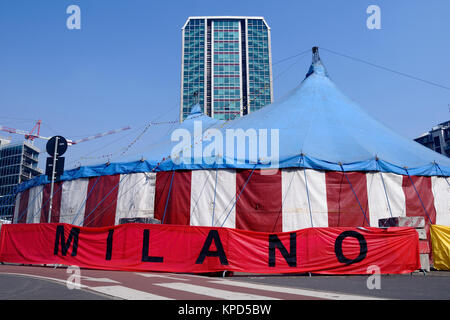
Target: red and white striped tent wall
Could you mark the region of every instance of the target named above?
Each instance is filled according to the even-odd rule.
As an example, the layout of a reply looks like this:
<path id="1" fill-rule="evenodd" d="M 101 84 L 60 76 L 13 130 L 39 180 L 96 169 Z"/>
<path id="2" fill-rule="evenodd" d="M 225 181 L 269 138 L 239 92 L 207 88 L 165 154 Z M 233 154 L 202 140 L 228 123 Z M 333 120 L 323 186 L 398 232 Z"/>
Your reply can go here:
<path id="1" fill-rule="evenodd" d="M 89 227 L 98 227 L 118 224 L 121 218 L 144 217 L 156 218 L 164 223 L 197 226 L 218 226 L 268 232 L 282 232 L 311 227 L 370 226 L 378 227 L 378 219 L 405 216 L 422 216 L 427 221 L 442 225 L 450 225 L 450 211 L 449 186 L 445 177 L 410 176 L 376 172 L 342 172 L 295 168 L 275 170 L 266 175 L 262 170 L 188 170 L 110 175 L 55 182 L 50 222 L 60 222 Z M 28 189 L 18 194 L 16 200 L 13 223 L 37 223 L 48 222 L 50 184 L 45 184 Z"/>

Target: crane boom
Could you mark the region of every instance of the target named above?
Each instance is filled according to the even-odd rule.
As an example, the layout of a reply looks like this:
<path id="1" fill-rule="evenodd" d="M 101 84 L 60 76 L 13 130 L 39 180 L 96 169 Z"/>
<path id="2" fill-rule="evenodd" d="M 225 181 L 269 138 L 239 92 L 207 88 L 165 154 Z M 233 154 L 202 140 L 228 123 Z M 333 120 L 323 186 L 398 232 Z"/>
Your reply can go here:
<path id="1" fill-rule="evenodd" d="M 91 136 L 81 139 L 75 141 L 71 140 L 67 140 L 69 144 L 73 144 L 72 145 L 87 141 L 103 137 L 107 135 L 115 134 L 116 133 L 130 129 L 132 128 L 128 126 L 123 128 L 118 129 L 110 130 L 106 132 L 101 133 Z"/>
<path id="2" fill-rule="evenodd" d="M 50 137 L 39 136 L 41 120 L 38 120 L 34 128 L 29 132 L 22 130 L 8 127 L 0 125 L 0 131 L 4 131 L 10 133 L 24 135 L 25 139 L 33 141 L 36 138 L 47 140 L 49 140 L 52 138 Z M 73 140 L 67 139 L 68 145 L 74 145 L 83 142 L 88 141 L 106 136 L 130 129 L 132 128 L 129 126 L 118 129 L 111 130 L 91 136 L 77 140 Z M 33 131 L 37 128 L 37 133 L 33 135 Z"/>
<path id="3" fill-rule="evenodd" d="M 49 137 L 44 137 L 37 134 L 32 134 L 33 131 L 29 132 L 23 130 L 17 129 L 12 128 L 0 125 L 0 131 L 4 131 L 6 132 L 13 133 L 17 134 L 24 135 L 27 140 L 33 140 L 36 138 L 38 138 L 48 140 L 51 138 Z"/>

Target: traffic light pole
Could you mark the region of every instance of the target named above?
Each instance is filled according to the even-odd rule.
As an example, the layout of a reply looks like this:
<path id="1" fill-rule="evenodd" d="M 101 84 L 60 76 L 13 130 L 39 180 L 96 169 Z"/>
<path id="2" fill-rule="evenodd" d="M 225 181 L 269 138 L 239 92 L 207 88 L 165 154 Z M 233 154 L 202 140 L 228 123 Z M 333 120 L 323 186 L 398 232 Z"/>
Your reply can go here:
<path id="1" fill-rule="evenodd" d="M 52 173 L 51 184 L 50 197 L 49 202 L 50 200 L 49 206 L 48 219 L 48 223 L 52 222 L 51 221 L 52 202 L 53 198 L 54 183 L 56 170 L 56 163 L 58 152 L 58 136 L 56 136 L 56 137 L 53 159 Z"/>

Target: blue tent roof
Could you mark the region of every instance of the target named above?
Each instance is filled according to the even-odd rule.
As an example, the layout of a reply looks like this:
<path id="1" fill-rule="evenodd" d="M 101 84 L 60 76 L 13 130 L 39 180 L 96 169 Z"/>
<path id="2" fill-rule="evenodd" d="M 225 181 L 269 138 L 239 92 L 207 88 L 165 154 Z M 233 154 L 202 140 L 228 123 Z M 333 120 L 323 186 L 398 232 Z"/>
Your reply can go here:
<path id="1" fill-rule="evenodd" d="M 237 140 L 226 140 L 227 130 L 234 132 L 240 130 L 245 133 L 266 131 L 270 137 L 270 132 L 278 132 L 277 168 L 302 167 L 322 170 L 347 171 L 378 171 L 402 174 L 433 176 L 450 176 L 450 159 L 396 133 L 373 118 L 354 102 L 344 95 L 330 79 L 317 51 L 313 49 L 313 61 L 304 79 L 299 86 L 283 99 L 242 117 L 226 122 L 211 118 L 203 114 L 199 105 L 194 106 L 188 118 L 174 130 L 183 128 L 192 138 L 182 149 L 188 152 L 187 161 L 173 162 L 171 154 L 180 141 L 172 141 L 170 136 L 146 153 L 146 160 L 132 162 L 82 167 L 65 172 L 60 180 L 68 180 L 83 177 L 135 172 L 162 171 L 185 169 L 236 168 L 263 168 L 272 167 L 273 163 L 268 164 L 261 157 L 253 158 L 248 142 L 244 144 L 245 150 L 239 156 Z M 210 151 L 212 138 L 208 135 L 208 129 L 216 129 L 223 137 L 221 152 L 217 152 L 214 157 L 204 157 L 204 152 L 208 147 Z M 40 184 L 48 182 L 46 176 L 40 176 L 21 185 L 18 191 Z M 268 138 L 267 149 L 268 155 L 274 143 Z M 230 159 L 227 147 L 234 151 Z"/>
<path id="2" fill-rule="evenodd" d="M 157 171 L 171 170 L 174 166 L 169 164 L 171 151 L 177 142 L 171 140 L 171 134 L 152 146 L 141 160 L 119 163 L 105 163 L 97 165 L 85 166 L 81 166 L 78 168 L 64 171 L 64 173 L 60 178 L 61 181 L 71 180 L 81 178 L 107 175 Z M 203 128 L 202 132 L 206 129 L 222 125 L 225 121 L 214 119 L 203 114 L 200 106 L 197 102 L 192 108 L 188 117 L 171 132 L 180 129 L 185 130 L 198 140 L 201 139 L 202 133 L 198 134 L 195 130 L 196 124 Z M 17 193 L 35 186 L 50 183 L 46 175 L 41 175 L 25 182 L 18 186 Z M 170 169 L 164 169 L 169 166 Z M 163 167 L 159 166 L 163 163 Z M 173 169 L 180 169 L 176 167 Z"/>
<path id="3" fill-rule="evenodd" d="M 341 170 L 341 163 L 346 170 L 382 171 L 406 174 L 405 167 L 409 174 L 426 175 L 450 175 L 450 159 L 396 133 L 370 116 L 360 107 L 343 94 L 330 79 L 316 51 L 313 58 L 313 62 L 303 82 L 285 98 L 245 117 L 240 118 L 226 125 L 225 129 L 249 128 L 260 129 L 279 129 L 279 162 L 281 167 L 303 166 L 316 169 L 335 170 Z"/>

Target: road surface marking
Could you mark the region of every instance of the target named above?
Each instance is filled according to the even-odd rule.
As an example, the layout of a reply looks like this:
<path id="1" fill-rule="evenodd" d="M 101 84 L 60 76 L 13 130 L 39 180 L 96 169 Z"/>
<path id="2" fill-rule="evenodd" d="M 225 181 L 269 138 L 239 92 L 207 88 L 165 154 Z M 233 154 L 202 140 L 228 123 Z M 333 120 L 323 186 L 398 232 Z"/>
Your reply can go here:
<path id="1" fill-rule="evenodd" d="M 217 298 L 228 300 L 278 300 L 278 299 L 266 296 L 257 295 L 237 292 L 219 289 L 186 283 L 159 283 L 155 285 L 177 290 L 189 292 L 196 294 L 205 295 Z"/>
<path id="2" fill-rule="evenodd" d="M 129 288 L 122 286 L 116 285 L 114 286 L 107 286 L 93 287 L 89 287 L 90 290 L 98 292 L 112 296 L 117 297 L 128 300 L 174 300 L 169 298 L 149 293 L 142 291 Z"/>
<path id="3" fill-rule="evenodd" d="M 187 279 L 185 279 L 171 276 L 159 274 L 151 273 L 135 273 L 138 275 L 150 278 L 154 277 L 170 279 L 174 280 L 183 281 L 190 281 Z"/>
<path id="4" fill-rule="evenodd" d="M 107 278 L 99 278 L 84 276 L 80 276 L 81 278 L 81 280 L 90 281 L 99 282 L 116 283 L 121 283 L 117 281 Z"/>
<path id="5" fill-rule="evenodd" d="M 347 294 L 327 292 L 311 290 L 300 289 L 294 288 L 273 286 L 253 283 L 247 282 L 242 282 L 230 280 L 214 280 L 210 283 L 223 284 L 233 286 L 263 290 L 284 293 L 298 295 L 314 297 L 319 298 L 337 300 L 379 300 L 382 298 L 376 298 L 372 297 Z"/>

